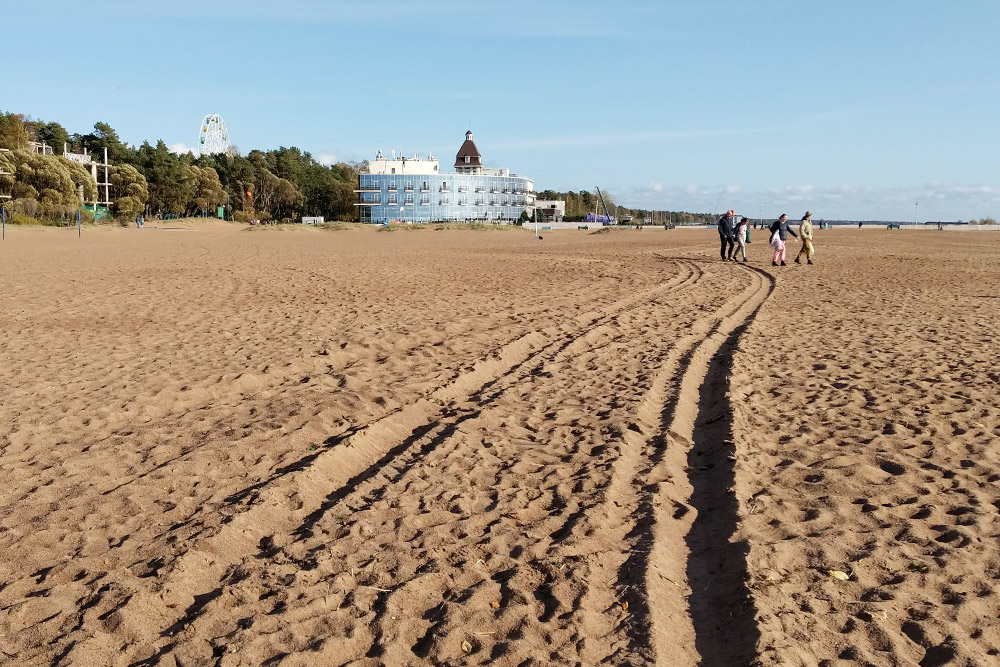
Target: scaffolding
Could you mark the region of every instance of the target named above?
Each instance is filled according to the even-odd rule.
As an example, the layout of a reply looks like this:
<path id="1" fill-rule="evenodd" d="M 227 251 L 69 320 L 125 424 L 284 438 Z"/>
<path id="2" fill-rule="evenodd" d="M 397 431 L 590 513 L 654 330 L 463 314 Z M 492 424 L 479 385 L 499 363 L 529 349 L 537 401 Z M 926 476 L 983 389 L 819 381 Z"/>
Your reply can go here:
<path id="1" fill-rule="evenodd" d="M 79 164 L 90 170 L 91 175 L 97 186 L 97 195 L 95 201 L 87 201 L 84 197 L 81 185 L 80 192 L 80 199 L 85 206 L 94 208 L 95 214 L 99 205 L 109 209 L 111 204 L 110 191 L 110 165 L 108 157 L 107 147 L 103 148 L 103 162 L 96 162 L 92 154 L 88 154 L 86 148 L 82 154 L 68 153 L 68 146 L 64 143 L 63 157 Z"/>
<path id="2" fill-rule="evenodd" d="M 0 193 L 0 202 L 11 199 L 13 195 L 1 192 Z M 6 171 L 0 167 L 0 176 L 8 176 L 12 175 L 11 172 Z M 0 148 L 0 152 L 9 154 L 11 150 L 3 148 Z"/>
<path id="3" fill-rule="evenodd" d="M 47 156 L 53 156 L 53 150 L 51 146 L 49 146 L 43 142 L 32 142 L 34 141 L 28 143 L 28 147 L 29 151 L 38 155 Z"/>

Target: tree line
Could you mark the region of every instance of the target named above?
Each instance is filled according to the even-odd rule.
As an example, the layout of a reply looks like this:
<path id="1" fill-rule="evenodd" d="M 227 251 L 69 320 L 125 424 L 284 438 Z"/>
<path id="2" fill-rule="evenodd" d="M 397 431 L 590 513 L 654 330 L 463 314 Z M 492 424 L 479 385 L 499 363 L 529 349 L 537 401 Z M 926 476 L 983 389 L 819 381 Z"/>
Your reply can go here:
<path id="1" fill-rule="evenodd" d="M 716 216 L 709 213 L 692 213 L 684 211 L 655 210 L 625 207 L 617 205 L 610 193 L 602 189 L 601 194 L 609 213 L 620 222 L 627 216 L 631 216 L 633 224 L 640 224 L 647 220 L 652 224 L 660 224 L 671 221 L 675 224 L 715 225 L 717 221 Z M 561 200 L 566 202 L 565 221 L 582 221 L 588 212 L 603 215 L 604 209 L 597 194 L 586 190 L 561 192 L 550 190 L 537 192 L 537 200 Z"/>
<path id="2" fill-rule="evenodd" d="M 110 125 L 99 121 L 88 134 L 70 134 L 60 123 L 35 120 L 21 114 L 0 112 L 0 147 L 9 150 L 0 152 L 0 193 L 11 196 L 5 205 L 10 211 L 33 218 L 64 220 L 75 216 L 82 198 L 93 202 L 98 192 L 87 168 L 60 156 L 65 144 L 71 153 L 89 152 L 100 162 L 106 148 L 111 166 L 109 179 L 113 215 L 126 219 L 138 215 L 215 216 L 219 206 L 234 220 L 292 220 L 304 215 L 319 215 L 331 220 L 355 220 L 354 191 L 360 165 L 340 163 L 330 166 L 320 164 L 309 153 L 293 147 L 267 151 L 253 150 L 243 157 L 236 149 L 226 154 L 198 156 L 172 153 L 162 140 L 137 146 L 126 145 Z M 52 146 L 54 155 L 41 155 L 29 149 L 31 141 Z"/>
<path id="3" fill-rule="evenodd" d="M 47 220 L 71 220 L 78 214 L 80 199 L 95 200 L 96 185 L 85 167 L 60 157 L 64 144 L 71 153 L 91 153 L 100 161 L 106 148 L 110 164 L 110 195 L 113 215 L 126 219 L 138 215 L 215 216 L 219 206 L 225 209 L 227 217 L 237 220 L 290 220 L 305 215 L 319 215 L 331 220 L 357 220 L 354 191 L 361 163 L 322 165 L 308 153 L 293 147 L 267 151 L 253 150 L 243 157 L 236 149 L 226 154 L 198 156 L 172 153 L 162 140 L 133 147 L 123 142 L 111 125 L 99 121 L 88 134 L 69 133 L 61 124 L 0 111 L 0 147 L 10 151 L 0 151 L 0 193 L 12 196 L 5 206 L 12 212 Z M 616 205 L 611 194 L 601 190 L 609 212 L 620 221 L 630 215 L 636 224 L 649 220 L 653 225 L 670 220 L 677 224 L 715 224 L 715 215 L 673 211 L 630 208 Z M 566 221 L 582 220 L 588 212 L 604 213 L 596 191 L 538 191 L 537 199 L 566 201 Z M 30 142 L 43 143 L 53 148 L 54 156 L 40 155 L 28 149 Z"/>

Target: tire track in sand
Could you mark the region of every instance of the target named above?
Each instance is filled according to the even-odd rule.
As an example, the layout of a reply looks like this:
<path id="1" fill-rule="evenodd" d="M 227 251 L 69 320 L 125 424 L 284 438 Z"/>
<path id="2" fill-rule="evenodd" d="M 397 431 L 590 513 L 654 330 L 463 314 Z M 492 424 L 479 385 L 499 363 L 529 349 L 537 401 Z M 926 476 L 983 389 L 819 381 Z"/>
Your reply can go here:
<path id="1" fill-rule="evenodd" d="M 501 379 L 530 373 L 535 360 L 559 354 L 629 310 L 664 293 L 674 293 L 696 283 L 702 274 L 689 263 L 678 263 L 682 271 L 664 283 L 622 299 L 599 312 L 584 314 L 554 330 L 534 331 L 510 343 L 433 393 L 352 433 L 321 454 L 273 479 L 273 484 L 258 485 L 250 496 L 254 502 L 229 518 L 220 531 L 201 540 L 148 584 L 131 579 L 137 591 L 121 592 L 122 601 L 113 608 L 129 627 L 127 634 L 133 638 L 128 653 L 144 662 L 170 651 L 170 636 L 182 632 L 221 592 L 228 580 L 234 579 L 240 561 L 258 554 L 275 535 L 291 538 L 296 531 L 301 536 L 314 519 L 352 487 L 376 474 L 396 457 L 423 437 L 438 438 L 451 427 L 454 415 L 447 406 L 487 390 Z M 69 640 L 68 656 L 103 654 L 109 649 L 100 638 L 62 636 L 62 642 Z"/>
<path id="2" fill-rule="evenodd" d="M 323 510 L 310 517 L 294 542 L 282 545 L 276 539 L 257 563 L 244 561 L 239 579 L 226 587 L 226 600 L 259 598 L 240 612 L 260 621 L 244 633 L 224 600 L 192 609 L 191 631 L 181 635 L 184 646 L 207 628 L 237 628 L 211 639 L 217 649 L 268 657 L 278 663 L 297 649 L 286 641 L 287 636 L 308 636 L 319 661 L 328 656 L 341 661 L 376 659 L 387 664 L 443 664 L 463 653 L 458 644 L 471 624 L 497 631 L 469 638 L 478 648 L 474 665 L 488 659 L 513 663 L 532 657 L 531 646 L 547 645 L 553 662 L 595 664 L 624 653 L 627 644 L 614 591 L 601 573 L 612 559 L 611 574 L 623 560 L 621 541 L 631 528 L 611 525 L 592 511 L 606 489 L 610 466 L 621 448 L 604 438 L 620 433 L 650 377 L 670 333 L 688 330 L 731 298 L 719 290 L 725 278 L 715 274 L 707 292 L 656 292 L 639 308 L 533 359 L 522 371 L 502 377 L 454 408 L 441 425 L 398 445 L 368 477 L 342 487 Z M 608 378 L 624 379 L 628 394 L 608 397 Z M 659 346 L 632 345 L 643 333 L 656 335 Z M 294 595 L 281 577 L 297 577 Z M 609 410 L 579 411 L 580 402 Z M 271 619 L 282 619 L 279 633 Z"/>
<path id="3" fill-rule="evenodd" d="M 747 304 L 760 296 L 762 286 L 755 280 L 755 284 L 714 306 L 699 301 L 675 304 L 682 309 L 674 317 L 671 329 L 679 337 L 667 340 L 650 357 L 656 364 L 647 388 L 640 397 L 625 428 L 611 428 L 612 441 L 598 449 L 614 448 L 619 454 L 611 459 L 609 481 L 595 492 L 600 500 L 595 504 L 579 507 L 566 523 L 570 528 L 556 540 L 561 544 L 560 555 L 564 562 L 586 562 L 586 567 L 577 567 L 582 591 L 572 607 L 577 610 L 601 610 L 603 616 L 618 614 L 616 629 L 627 637 L 628 648 L 620 647 L 607 659 L 613 664 L 638 658 L 652 660 L 650 633 L 654 618 L 664 614 L 661 601 L 651 602 L 645 588 L 644 574 L 647 569 L 652 539 L 652 521 L 649 488 L 656 476 L 665 473 L 657 467 L 662 458 L 666 440 L 663 414 L 679 400 L 681 385 L 692 356 L 706 338 L 715 335 L 747 310 Z M 666 261 L 687 263 L 702 275 L 707 275 L 695 261 L 662 257 Z M 684 605 L 670 611 L 669 625 L 676 625 L 676 616 L 686 615 Z M 680 312 L 697 311 L 700 306 L 702 313 L 686 324 Z M 613 594 L 607 591 L 613 582 Z M 675 664 L 672 656 L 666 664 Z"/>
<path id="4" fill-rule="evenodd" d="M 751 277 L 752 285 L 720 312 L 707 331 L 693 330 L 663 365 L 639 412 L 644 427 L 657 435 L 632 447 L 631 459 L 637 459 L 639 450 L 654 451 L 652 465 L 637 476 L 633 488 L 645 489 L 636 512 L 636 527 L 645 532 L 619 577 L 620 584 L 636 570 L 643 572 L 649 626 L 636 629 L 647 633 L 654 650 L 656 664 L 682 667 L 686 665 L 723 666 L 751 663 L 758 635 L 752 601 L 744 582 L 746 547 L 728 542 L 738 523 L 738 509 L 732 487 L 734 483 L 731 409 L 727 393 L 731 349 L 774 289 L 774 278 L 764 271 L 740 266 Z M 658 425 L 654 416 L 658 405 L 660 409 Z"/>
<path id="5" fill-rule="evenodd" d="M 422 466 L 411 463 L 392 480 L 373 481 L 350 496 L 310 543 L 306 560 L 320 557 L 309 595 L 285 600 L 281 585 L 265 584 L 284 614 L 302 626 L 318 623 L 324 611 L 343 617 L 342 607 L 358 610 L 370 630 L 345 635 L 356 644 L 353 654 L 401 665 L 416 658 L 444 662 L 462 653 L 456 644 L 466 635 L 485 655 L 469 664 L 481 664 L 486 657 L 515 664 L 536 641 L 550 647 L 551 664 L 634 664 L 635 659 L 654 662 L 649 636 L 652 625 L 692 627 L 686 603 L 672 609 L 648 602 L 644 578 L 653 535 L 648 492 L 650 471 L 662 459 L 664 405 L 676 405 L 687 365 L 701 341 L 717 332 L 759 294 L 762 283 L 751 276 L 753 285 L 710 306 L 703 299 L 671 299 L 665 315 L 662 306 L 648 308 L 643 316 L 658 317 L 656 331 L 684 334 L 640 359 L 653 362 L 653 372 L 634 379 L 648 389 L 615 418 L 601 419 L 610 441 L 585 436 L 560 442 L 554 421 L 572 424 L 557 410 L 545 414 L 544 430 L 524 435 L 535 444 L 493 438 L 518 449 L 518 456 L 491 459 L 500 442 L 475 447 L 499 412 L 499 418 L 510 419 L 512 405 L 521 413 L 525 394 L 511 378 L 491 394 L 514 391 L 497 407 L 491 398 L 475 402 L 481 412 L 459 414 L 451 431 L 430 437 Z M 539 365 L 536 381 L 526 389 L 530 401 L 542 399 L 542 412 L 558 405 L 567 387 L 581 381 L 563 359 L 603 349 L 608 342 L 595 334 Z M 427 467 L 447 469 L 446 478 L 488 479 L 494 491 L 487 507 L 476 504 L 483 498 L 472 489 L 428 487 Z M 280 658 L 285 642 L 239 637 L 233 645 L 255 642 L 258 652 Z M 419 509 L 393 503 L 415 486 L 425 487 Z M 527 473 L 537 486 L 525 494 L 502 479 Z M 344 646 L 344 629 L 317 638 L 317 646 Z M 602 359 L 618 361 L 603 372 L 623 370 L 620 346 Z M 348 563 L 330 562 L 331 543 Z M 484 630 L 489 639 L 466 634 L 471 626 Z M 420 552 L 435 554 L 429 566 Z M 621 335 L 635 323 L 622 323 Z M 681 650 L 694 651 L 694 639 Z M 679 565 L 683 584 L 683 548 Z M 482 457 L 493 460 L 493 473 Z M 409 619 L 400 628 L 395 618 Z M 694 319 L 685 325 L 681 313 Z M 281 561 L 294 556 L 286 549 Z M 426 564 L 411 572 L 412 563 Z"/>

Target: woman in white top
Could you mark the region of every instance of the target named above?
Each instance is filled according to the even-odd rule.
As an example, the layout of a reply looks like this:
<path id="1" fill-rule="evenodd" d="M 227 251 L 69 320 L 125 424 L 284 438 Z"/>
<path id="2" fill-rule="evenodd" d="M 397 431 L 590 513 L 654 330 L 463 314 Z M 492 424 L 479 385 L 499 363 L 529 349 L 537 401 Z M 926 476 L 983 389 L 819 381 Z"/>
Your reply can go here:
<path id="1" fill-rule="evenodd" d="M 747 262 L 746 244 L 746 240 L 749 224 L 749 219 L 746 217 L 742 217 L 736 227 L 736 231 L 735 233 L 737 246 L 732 255 L 731 259 L 738 262 L 737 255 L 742 252 L 743 262 Z"/>

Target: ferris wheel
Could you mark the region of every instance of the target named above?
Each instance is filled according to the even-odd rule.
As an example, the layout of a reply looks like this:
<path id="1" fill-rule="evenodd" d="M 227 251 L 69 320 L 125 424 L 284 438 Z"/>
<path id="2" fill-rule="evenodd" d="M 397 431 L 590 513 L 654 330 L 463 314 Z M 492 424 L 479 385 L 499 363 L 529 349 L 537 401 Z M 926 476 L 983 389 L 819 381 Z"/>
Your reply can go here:
<path id="1" fill-rule="evenodd" d="M 217 114 L 208 114 L 203 118 L 199 135 L 199 151 L 201 155 L 206 155 L 226 152 L 229 146 L 229 135 L 224 121 L 221 115 Z"/>

